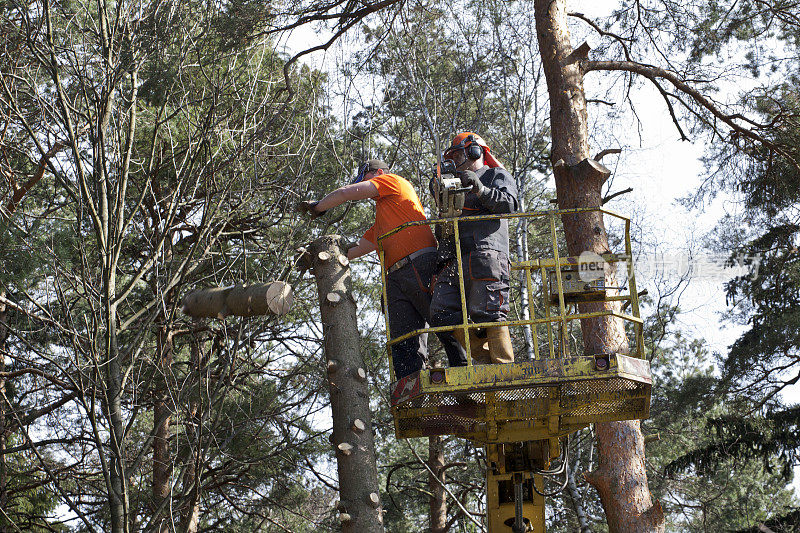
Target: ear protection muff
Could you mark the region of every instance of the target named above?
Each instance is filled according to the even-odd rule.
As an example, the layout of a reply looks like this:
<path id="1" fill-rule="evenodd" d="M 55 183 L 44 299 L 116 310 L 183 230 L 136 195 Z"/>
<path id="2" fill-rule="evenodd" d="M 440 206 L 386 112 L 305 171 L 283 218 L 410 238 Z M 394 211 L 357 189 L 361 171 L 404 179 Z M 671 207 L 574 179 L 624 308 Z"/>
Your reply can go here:
<path id="1" fill-rule="evenodd" d="M 470 143 L 465 150 L 465 154 L 467 158 L 474 161 L 479 159 L 483 154 L 483 147 L 476 142 L 473 136 L 469 135 L 465 142 Z"/>
<path id="2" fill-rule="evenodd" d="M 484 141 L 478 141 L 479 138 L 473 134 L 469 134 L 458 143 L 453 145 L 444 152 L 444 157 L 449 159 L 449 154 L 458 150 L 464 150 L 465 156 L 469 160 L 474 161 L 480 159 L 481 156 L 485 155 L 485 148 L 481 143 Z"/>

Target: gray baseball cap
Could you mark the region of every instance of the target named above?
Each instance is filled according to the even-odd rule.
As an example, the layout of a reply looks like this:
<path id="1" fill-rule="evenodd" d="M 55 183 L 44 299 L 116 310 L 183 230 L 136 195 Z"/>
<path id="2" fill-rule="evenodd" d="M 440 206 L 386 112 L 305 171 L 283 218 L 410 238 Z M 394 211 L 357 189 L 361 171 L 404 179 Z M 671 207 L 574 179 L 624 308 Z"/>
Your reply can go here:
<path id="1" fill-rule="evenodd" d="M 377 159 L 371 159 L 364 162 L 365 167 L 365 171 L 374 171 L 379 169 L 388 170 L 390 168 L 384 161 Z"/>

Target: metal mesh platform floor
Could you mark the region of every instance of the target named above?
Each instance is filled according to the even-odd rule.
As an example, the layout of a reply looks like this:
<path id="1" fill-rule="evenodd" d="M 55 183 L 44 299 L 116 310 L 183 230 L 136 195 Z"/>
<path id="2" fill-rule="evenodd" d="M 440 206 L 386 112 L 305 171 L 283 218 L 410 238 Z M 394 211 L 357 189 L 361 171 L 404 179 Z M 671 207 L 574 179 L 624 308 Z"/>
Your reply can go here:
<path id="1" fill-rule="evenodd" d="M 551 360 L 480 367 L 448 369 L 443 379 L 438 370 L 422 371 L 410 377 L 411 387 L 402 380 L 396 384 L 392 410 L 395 418 L 397 436 L 401 438 L 451 434 L 482 442 L 510 442 L 559 437 L 596 422 L 648 418 L 651 381 L 648 362 L 612 353 L 608 370 L 596 370 L 594 357 L 578 357 L 555 361 Z"/>

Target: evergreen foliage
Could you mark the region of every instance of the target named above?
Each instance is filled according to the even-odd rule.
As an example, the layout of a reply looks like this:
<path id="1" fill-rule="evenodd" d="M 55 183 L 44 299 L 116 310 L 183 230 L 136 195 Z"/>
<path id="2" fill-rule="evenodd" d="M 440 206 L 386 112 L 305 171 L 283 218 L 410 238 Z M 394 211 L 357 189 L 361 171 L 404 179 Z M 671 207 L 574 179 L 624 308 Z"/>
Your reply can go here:
<path id="1" fill-rule="evenodd" d="M 766 462 L 752 452 L 763 445 L 760 441 L 766 425 L 742 414 L 753 408 L 753 403 L 747 398 L 732 399 L 720 391 L 711 358 L 701 339 L 688 339 L 669 322 L 663 323 L 656 317 L 667 315 L 676 318 L 678 309 L 662 305 L 649 321 L 647 330 L 648 346 L 651 350 L 655 384 L 650 418 L 644 425 L 648 432 L 659 435 L 659 439 L 647 445 L 654 485 L 653 489 L 666 508 L 668 529 L 680 530 L 727 531 L 745 528 L 765 520 L 771 515 L 788 511 L 796 504 L 796 498 L 786 482 L 792 479 L 770 461 Z M 736 419 L 743 421 L 739 427 L 727 427 L 726 422 Z M 774 433 L 793 429 L 773 425 Z"/>
<path id="2" fill-rule="evenodd" d="M 359 160 L 380 156 L 413 183 L 429 209 L 428 173 L 435 159 L 431 122 L 442 150 L 461 129 L 479 132 L 517 179 L 525 209 L 550 209 L 547 110 L 531 9 L 526 3 L 495 1 L 393 4 L 358 28 L 362 49 L 346 64 L 324 73 L 292 61 L 282 49 L 281 29 L 333 17 L 336 31 L 357 25 L 374 5 L 304 2 L 289 5 L 233 0 L 211 4 L 169 1 L 131 2 L 44 1 L 32 4 L 0 3 L 0 170 L 6 181 L 0 229 L 0 294 L 11 303 L 0 323 L 0 370 L 7 400 L 0 399 L 6 499 L 0 530 L 57 531 L 185 530 L 196 512 L 195 531 L 328 531 L 337 529 L 335 458 L 330 445 L 322 335 L 314 287 L 295 270 L 294 249 L 317 236 L 337 232 L 355 241 L 373 220 L 368 203 L 338 208 L 316 222 L 300 221 L 291 206 L 345 184 Z M 720 170 L 710 181 L 740 195 L 748 223 L 732 219 L 719 233 L 736 257 L 758 258 L 758 275 L 736 278 L 727 285 L 732 318 L 750 325 L 715 368 L 701 341 L 674 330 L 678 308 L 654 302 L 647 328 L 648 354 L 657 377 L 647 433 L 660 436 L 646 444 L 655 494 L 663 502 L 670 530 L 748 531 L 759 522 L 778 532 L 798 527 L 797 499 L 788 488 L 800 446 L 800 408 L 782 403 L 778 393 L 797 382 L 800 311 L 798 251 L 800 184 L 798 146 L 797 63 L 763 47 L 775 42 L 796 53 L 799 33 L 792 1 L 624 2 L 605 28 L 630 32 L 603 51 L 625 57 L 621 43 L 668 43 L 661 53 L 686 61 L 684 78 L 713 79 L 707 58 L 744 46 L 745 67 L 770 83 L 741 97 L 741 107 L 763 118 L 751 127 L 768 142 L 759 144 L 742 132 L 726 135 L 709 161 Z M 425 441 L 397 442 L 387 399 L 390 388 L 376 258 L 352 264 L 363 349 L 369 372 L 387 531 L 402 533 L 427 530 L 428 484 Z M 180 298 L 194 287 L 285 279 L 295 287 L 296 308 L 286 317 L 192 321 L 179 314 Z M 580 476 L 596 466 L 592 431 L 587 428 L 569 442 L 576 491 L 553 499 L 547 518 L 552 531 L 579 530 L 576 506 L 582 506 L 593 532 L 607 530 L 602 505 Z M 448 487 L 464 508 L 479 519 L 486 512 L 483 452 L 458 439 L 445 439 Z M 515 227 L 517 259 L 547 255 L 548 228 Z M 448 498 L 450 531 L 476 531 L 460 507 Z M 11 213 L 7 198 L 43 166 L 44 172 Z M 156 494 L 156 467 L 167 466 L 166 496 Z M 697 127 L 720 131 L 696 106 Z M 339 75 L 354 92 L 333 94 Z M 153 450 L 164 443 L 166 465 L 158 465 Z M 513 332 L 518 354 L 524 352 L 524 335 Z M 432 360 L 443 363 L 443 353 L 434 341 Z M 164 415 L 170 418 L 165 435 L 156 433 Z"/>

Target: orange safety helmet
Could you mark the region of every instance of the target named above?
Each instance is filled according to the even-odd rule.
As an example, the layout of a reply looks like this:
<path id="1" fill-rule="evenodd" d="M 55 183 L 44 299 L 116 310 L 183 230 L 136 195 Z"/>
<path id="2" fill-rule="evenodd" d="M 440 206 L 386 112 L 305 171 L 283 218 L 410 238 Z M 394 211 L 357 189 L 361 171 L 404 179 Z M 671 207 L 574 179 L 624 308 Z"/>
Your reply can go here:
<path id="1" fill-rule="evenodd" d="M 444 153 L 445 159 L 449 152 L 464 149 L 467 159 L 474 161 L 478 159 L 483 155 L 485 164 L 491 168 L 505 168 L 491 153 L 490 149 L 484 140 L 479 135 L 468 131 L 460 133 L 454 137 L 449 148 L 446 149 Z"/>

